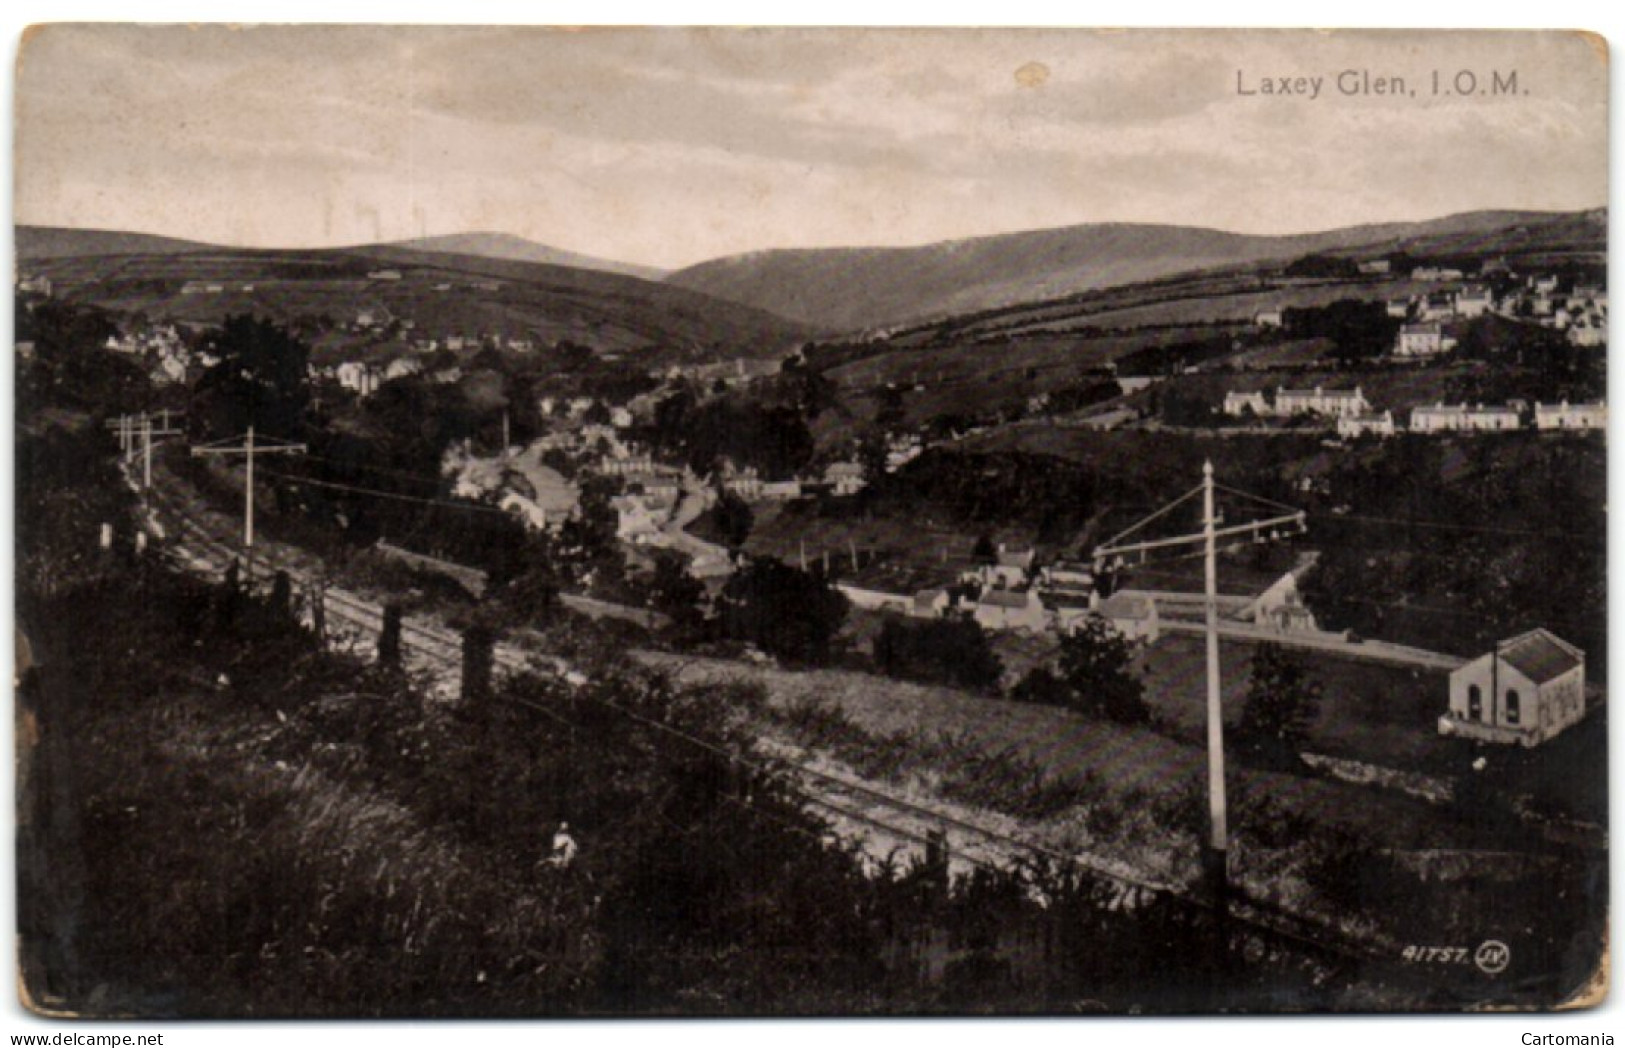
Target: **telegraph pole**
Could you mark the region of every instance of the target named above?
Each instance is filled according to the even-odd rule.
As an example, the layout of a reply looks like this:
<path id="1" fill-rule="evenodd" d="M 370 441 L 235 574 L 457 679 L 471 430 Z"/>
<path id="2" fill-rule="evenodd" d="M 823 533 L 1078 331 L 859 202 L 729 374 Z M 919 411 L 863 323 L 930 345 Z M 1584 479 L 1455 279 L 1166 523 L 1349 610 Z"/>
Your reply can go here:
<path id="1" fill-rule="evenodd" d="M 182 435 L 183 430 L 169 428 L 169 413 L 166 409 L 159 428 L 154 428 L 152 417 L 143 413 L 142 420 L 143 486 L 144 490 L 150 490 L 152 483 L 152 450 L 154 437 L 160 437 Z"/>
<path id="2" fill-rule="evenodd" d="M 1202 483 L 1094 549 L 1094 557 L 1097 574 L 1109 561 L 1116 566 L 1127 566 L 1128 557 L 1144 563 L 1150 551 L 1176 552 L 1198 546 L 1204 559 L 1204 595 L 1206 656 L 1206 715 L 1208 759 L 1209 835 L 1202 849 L 1202 874 L 1212 898 L 1222 905 L 1228 883 L 1227 854 L 1228 844 L 1221 673 L 1219 650 L 1217 583 L 1217 553 L 1218 539 L 1247 536 L 1261 542 L 1284 533 L 1300 533 L 1306 530 L 1306 514 L 1301 510 L 1247 493 L 1225 489 L 1228 493 L 1272 508 L 1276 515 L 1221 527 L 1216 507 L 1216 489 L 1211 461 L 1205 461 Z M 1128 542 L 1127 538 L 1200 494 L 1202 501 L 1201 532 Z"/>
<path id="3" fill-rule="evenodd" d="M 256 443 L 255 428 L 250 424 L 241 445 L 220 441 L 192 448 L 193 456 L 222 455 L 244 455 L 246 462 L 246 474 L 243 542 L 247 572 L 252 579 L 252 557 L 254 541 L 254 479 L 256 455 L 275 454 L 304 454 L 307 450 L 307 445 L 272 438 L 270 443 Z M 237 438 L 227 438 L 231 442 Z"/>
<path id="4" fill-rule="evenodd" d="M 140 452 L 143 462 L 143 489 L 151 489 L 151 455 L 154 438 L 182 435 L 182 430 L 170 427 L 170 411 L 164 409 L 155 427 L 153 415 L 143 412 L 138 415 L 123 415 L 106 423 L 107 427 L 118 431 L 123 459 L 128 462 L 135 458 L 137 435 L 140 440 Z"/>

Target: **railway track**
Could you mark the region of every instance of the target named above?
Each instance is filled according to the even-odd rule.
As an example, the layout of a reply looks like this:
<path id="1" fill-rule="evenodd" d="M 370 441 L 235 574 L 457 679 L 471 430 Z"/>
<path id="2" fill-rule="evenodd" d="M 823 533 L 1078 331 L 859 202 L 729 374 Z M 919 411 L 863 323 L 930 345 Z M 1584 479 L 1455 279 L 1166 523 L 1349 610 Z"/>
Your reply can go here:
<path id="1" fill-rule="evenodd" d="M 927 806 L 899 796 L 880 785 L 817 766 L 804 755 L 785 751 L 772 754 L 773 760 L 795 777 L 804 797 L 827 815 L 838 837 L 859 838 L 870 861 L 887 861 L 898 851 L 917 851 L 939 834 L 951 833 L 953 863 L 962 871 L 972 867 L 1007 868 L 1040 856 L 1065 866 L 1082 866 L 1116 888 L 1109 906 L 1135 908 L 1154 896 L 1169 896 L 1198 909 L 1212 910 L 1214 905 L 1179 886 L 1149 882 L 1100 865 L 1084 856 L 1059 853 L 989 823 L 982 813 L 945 804 Z M 1389 945 L 1358 941 L 1261 900 L 1237 897 L 1227 902 L 1223 914 L 1242 938 L 1249 956 L 1304 966 L 1321 978 L 1346 965 L 1393 957 Z M 170 489 L 155 469 L 155 485 L 147 494 L 147 526 L 188 570 L 218 581 L 242 555 L 234 540 L 235 527 L 191 492 Z M 455 695 L 461 678 L 462 640 L 454 631 L 432 622 L 402 617 L 402 646 L 410 667 L 432 675 L 442 695 Z M 329 633 L 356 648 L 377 641 L 384 613 L 378 604 L 335 586 L 322 589 Z M 310 554 L 274 542 L 256 548 L 256 566 L 284 572 L 307 594 L 318 587 L 326 572 L 322 561 Z M 587 679 L 560 658 L 499 643 L 494 652 L 494 664 L 503 674 L 538 670 L 577 686 Z M 269 586 L 269 580 L 257 572 L 248 585 Z M 672 733 L 671 727 L 650 720 L 650 726 Z M 562 721 L 558 711 L 539 710 Z M 302 614 L 309 620 L 308 600 Z"/>

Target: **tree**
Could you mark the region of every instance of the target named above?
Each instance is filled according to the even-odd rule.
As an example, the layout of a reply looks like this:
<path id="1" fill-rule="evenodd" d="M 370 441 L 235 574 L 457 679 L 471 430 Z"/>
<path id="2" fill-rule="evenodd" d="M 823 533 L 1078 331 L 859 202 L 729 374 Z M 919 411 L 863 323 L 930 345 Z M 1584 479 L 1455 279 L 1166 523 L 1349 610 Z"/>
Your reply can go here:
<path id="1" fill-rule="evenodd" d="M 135 411 L 147 406 L 153 390 L 144 370 L 127 356 L 104 348 L 108 338 L 116 336 L 119 330 L 110 317 L 100 310 L 57 302 L 41 302 L 31 310 L 19 300 L 15 314 L 20 326 L 26 326 L 36 344 L 34 363 L 25 369 L 18 361 L 19 401 L 26 409 L 41 401 L 70 404 L 110 412 Z"/>
<path id="2" fill-rule="evenodd" d="M 1088 616 L 1072 633 L 1062 638 L 1059 659 L 1059 675 L 1073 691 L 1072 702 L 1075 708 L 1124 724 L 1144 724 L 1150 722 L 1150 710 L 1145 701 L 1143 682 L 1132 673 L 1133 650 L 1129 640 L 1099 616 Z"/>
<path id="3" fill-rule="evenodd" d="M 307 370 L 309 347 L 275 323 L 248 315 L 228 316 L 212 348 L 219 362 L 200 378 L 195 389 L 194 410 L 204 431 L 215 436 L 236 435 L 252 425 L 265 434 L 295 439 L 301 435 L 309 394 Z"/>
<path id="4" fill-rule="evenodd" d="M 1301 665 L 1288 657 L 1278 645 L 1266 643 L 1259 646 L 1252 661 L 1249 689 L 1238 731 L 1238 742 L 1266 759 L 1294 760 L 1297 749 L 1306 742 L 1322 696 L 1322 685 L 1309 676 Z"/>
<path id="5" fill-rule="evenodd" d="M 649 584 L 648 599 L 651 608 L 669 617 L 679 631 L 695 630 L 703 620 L 702 601 L 705 595 L 705 586 L 690 574 L 683 556 L 668 550 L 655 551 L 653 576 Z"/>
<path id="6" fill-rule="evenodd" d="M 719 499 L 714 510 L 715 522 L 723 537 L 725 543 L 730 549 L 737 550 L 742 547 L 748 538 L 754 523 L 754 514 L 748 504 L 737 494 L 724 491 Z"/>
<path id="7" fill-rule="evenodd" d="M 721 625 L 726 636 L 751 642 L 765 652 L 790 661 L 817 664 L 828 661 L 832 640 L 847 616 L 848 604 L 846 598 L 831 586 L 821 574 L 802 571 L 772 558 L 760 558 L 752 560 L 730 578 L 721 593 Z"/>
<path id="8" fill-rule="evenodd" d="M 936 619 L 915 622 L 898 618 L 887 618 L 874 642 L 874 659 L 881 672 L 887 675 L 981 691 L 996 690 L 1003 673 L 1002 662 L 992 648 L 985 631 L 978 623 L 967 619 Z"/>

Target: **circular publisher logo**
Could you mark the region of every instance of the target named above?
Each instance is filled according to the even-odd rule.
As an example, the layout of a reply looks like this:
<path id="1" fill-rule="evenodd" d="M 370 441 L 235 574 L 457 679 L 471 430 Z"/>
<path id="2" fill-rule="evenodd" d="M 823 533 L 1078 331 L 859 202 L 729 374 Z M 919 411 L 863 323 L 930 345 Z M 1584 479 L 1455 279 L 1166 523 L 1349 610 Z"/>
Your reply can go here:
<path id="1" fill-rule="evenodd" d="M 1510 950 L 1505 943 L 1494 939 L 1484 941 L 1475 951 L 1474 962 L 1479 969 L 1489 975 L 1499 974 L 1507 968 L 1510 962 Z"/>

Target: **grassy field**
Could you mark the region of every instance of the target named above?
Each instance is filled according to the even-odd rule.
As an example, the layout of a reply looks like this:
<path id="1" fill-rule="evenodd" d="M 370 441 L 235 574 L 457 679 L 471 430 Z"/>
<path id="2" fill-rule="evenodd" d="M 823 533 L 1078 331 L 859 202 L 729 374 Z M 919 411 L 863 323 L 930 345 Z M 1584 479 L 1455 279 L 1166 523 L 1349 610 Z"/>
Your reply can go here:
<path id="1" fill-rule="evenodd" d="M 931 763 L 941 755 L 943 741 L 1038 773 L 1045 783 L 1071 788 L 1093 799 L 1025 827 L 1057 847 L 1083 848 L 1176 882 L 1195 875 L 1197 836 L 1205 822 L 1205 751 L 1176 727 L 1174 736 L 1095 720 L 1065 710 L 979 697 L 948 688 L 914 684 L 850 671 L 790 672 L 720 660 L 688 659 L 679 668 L 685 681 L 753 681 L 766 689 L 772 709 L 784 712 L 815 703 L 837 710 L 884 752 L 883 770 L 904 786 L 928 796 L 945 771 Z M 1303 839 L 1280 840 L 1281 826 L 1300 819 L 1321 827 L 1333 827 L 1400 849 L 1474 846 L 1475 829 L 1420 800 L 1394 792 L 1323 778 L 1266 771 L 1232 760 L 1229 778 L 1234 827 L 1242 840 L 1239 863 L 1264 881 L 1290 873 L 1291 862 L 1274 853 Z M 1158 707 L 1186 720 L 1185 688 L 1175 685 Z M 1173 659 L 1162 670 L 1168 684 L 1188 670 Z M 1233 658 L 1233 679 L 1242 680 L 1245 659 Z"/>
<path id="2" fill-rule="evenodd" d="M 1460 746 L 1437 735 L 1436 720 L 1446 706 L 1448 677 L 1443 673 L 1360 661 L 1317 652 L 1294 656 L 1325 689 L 1307 750 L 1415 771 L 1434 765 L 1460 753 Z M 1198 634 L 1165 634 L 1140 659 L 1151 703 L 1181 737 L 1200 741 L 1205 730 L 1205 645 Z M 1221 675 L 1226 724 L 1232 727 L 1240 721 L 1249 685 L 1250 667 L 1257 644 L 1227 639 L 1221 642 Z"/>

